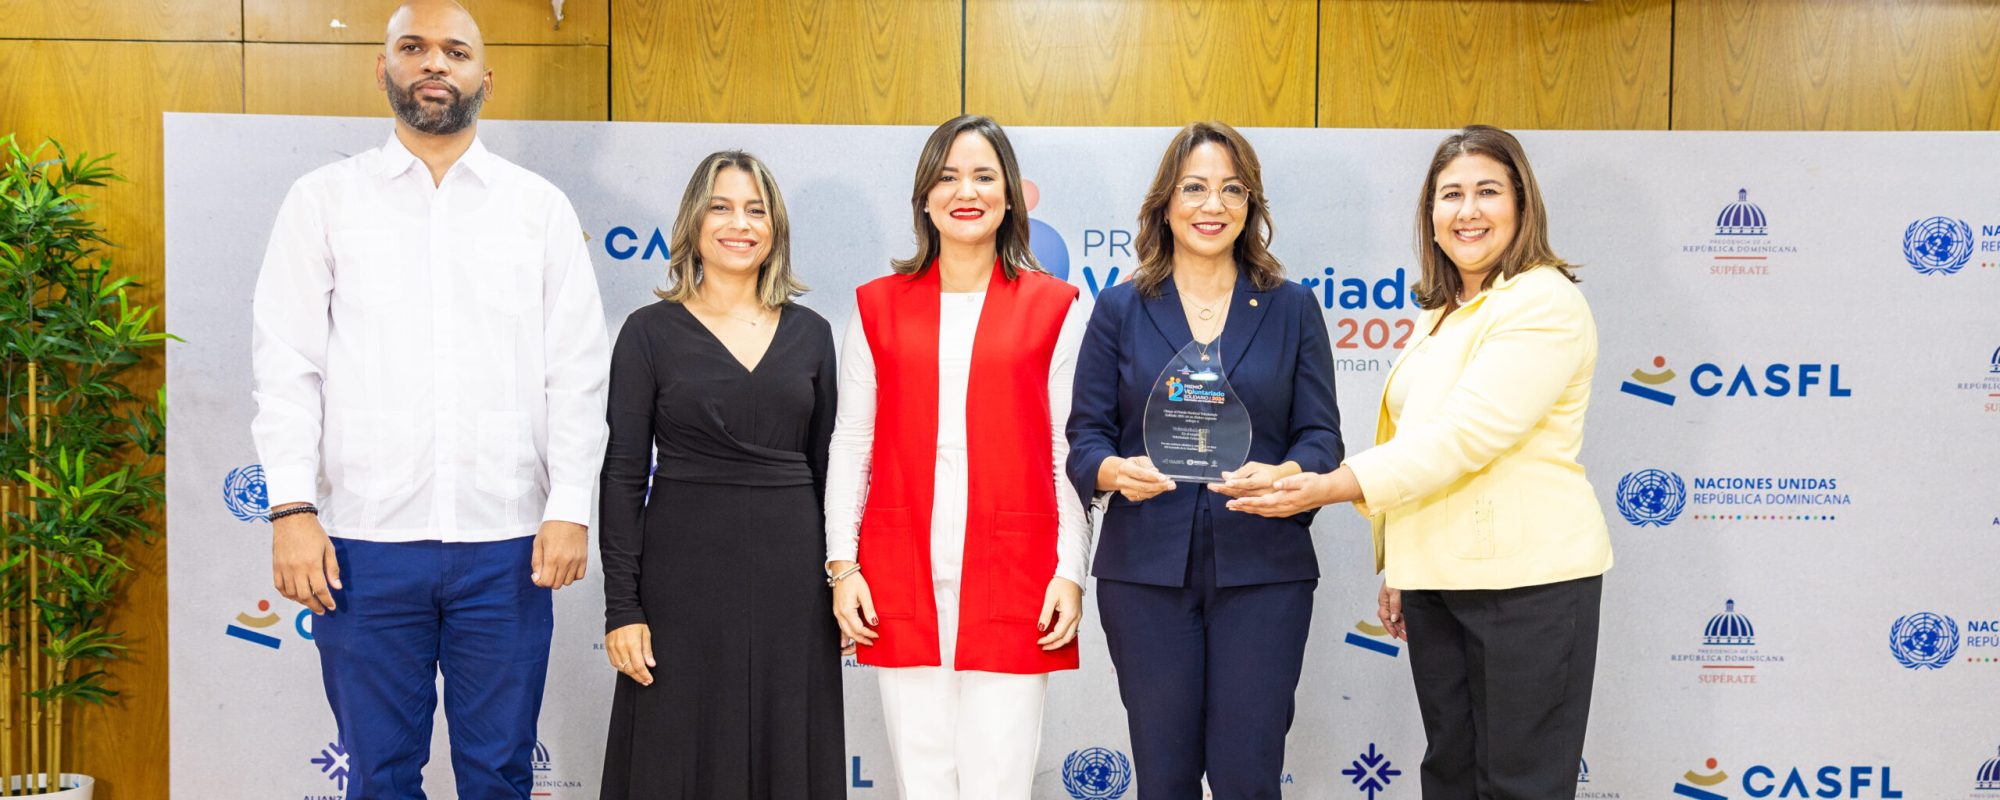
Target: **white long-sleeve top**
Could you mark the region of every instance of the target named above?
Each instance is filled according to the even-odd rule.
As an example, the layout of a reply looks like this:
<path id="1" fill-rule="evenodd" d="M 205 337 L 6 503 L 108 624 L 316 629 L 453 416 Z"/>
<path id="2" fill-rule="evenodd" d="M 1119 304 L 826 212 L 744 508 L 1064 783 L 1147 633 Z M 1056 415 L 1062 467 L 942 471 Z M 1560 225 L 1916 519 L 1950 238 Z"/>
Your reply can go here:
<path id="1" fill-rule="evenodd" d="M 840 355 L 840 401 L 830 447 L 826 500 L 827 561 L 857 559 L 859 530 L 867 493 L 877 410 L 875 367 L 865 330 L 857 313 L 845 328 Z M 1052 480 L 1058 511 L 1057 575 L 1085 587 L 1092 531 L 1084 510 L 1064 471 L 1068 448 L 1064 427 L 1069 414 L 1076 356 L 1087 315 L 1079 311 L 1081 303 L 1073 303 L 1064 319 L 1049 370 L 1048 387 L 1051 415 Z M 966 446 L 965 409 L 974 341 L 985 293 L 942 293 L 939 339 L 938 449 L 963 451 Z M 934 491 L 966 493 L 966 485 L 937 486 Z"/>
<path id="2" fill-rule="evenodd" d="M 544 519 L 589 524 L 606 435 L 605 408 L 609 348 L 601 303 L 582 230 L 572 205 L 553 184 L 473 143 L 435 185 L 426 166 L 392 135 L 383 146 L 313 171 L 294 183 L 279 212 L 254 293 L 252 355 L 258 411 L 251 426 L 272 505 L 315 501 L 330 536 L 377 541 L 493 541 L 533 534 Z"/>

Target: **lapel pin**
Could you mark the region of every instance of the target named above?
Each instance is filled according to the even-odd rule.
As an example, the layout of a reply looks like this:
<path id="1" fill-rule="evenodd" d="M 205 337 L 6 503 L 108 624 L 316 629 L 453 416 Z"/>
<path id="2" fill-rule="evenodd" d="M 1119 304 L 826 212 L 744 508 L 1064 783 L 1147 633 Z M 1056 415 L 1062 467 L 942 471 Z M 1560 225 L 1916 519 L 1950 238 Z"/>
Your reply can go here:
<path id="1" fill-rule="evenodd" d="M 1253 307 L 1258 306 L 1258 300 L 1255 298 L 1251 298 L 1249 301 L 1249 305 Z"/>

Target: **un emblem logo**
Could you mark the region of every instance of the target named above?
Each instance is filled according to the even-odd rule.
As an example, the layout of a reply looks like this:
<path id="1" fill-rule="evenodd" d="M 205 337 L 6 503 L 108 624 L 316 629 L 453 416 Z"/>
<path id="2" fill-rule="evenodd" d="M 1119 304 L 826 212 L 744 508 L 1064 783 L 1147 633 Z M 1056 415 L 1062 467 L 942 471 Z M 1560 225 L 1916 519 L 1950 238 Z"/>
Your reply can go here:
<path id="1" fill-rule="evenodd" d="M 1927 612 L 1921 612 L 1898 618 L 1892 626 L 1890 634 L 1891 652 L 1900 664 L 1909 669 L 1939 669 L 1954 657 L 1960 644 L 1958 626 L 1951 617 Z"/>
<path id="2" fill-rule="evenodd" d="M 1972 228 L 1964 221 L 1939 216 L 1913 222 L 1906 230 L 1903 242 L 1903 252 L 1909 264 L 1921 274 L 1954 274 L 1967 264 L 1974 247 Z"/>
<path id="3" fill-rule="evenodd" d="M 1620 481 L 1617 488 L 1618 507 L 1622 515 L 1634 526 L 1665 526 L 1672 523 L 1684 509 L 1686 500 L 1685 485 L 1682 479 L 1674 473 L 1657 469 L 1646 469 L 1626 474 Z"/>
<path id="4" fill-rule="evenodd" d="M 222 494 L 225 505 L 234 516 L 243 522 L 267 522 L 269 510 L 267 487 L 260 464 L 253 464 L 231 470 L 226 476 Z"/>
<path id="5" fill-rule="evenodd" d="M 1130 761 L 1122 752 L 1098 747 L 1091 747 L 1071 752 L 1065 759 L 1063 769 L 1064 784 L 1071 797 L 1077 800 L 1116 800 L 1124 795 L 1130 786 L 1132 778 L 1132 767 Z"/>

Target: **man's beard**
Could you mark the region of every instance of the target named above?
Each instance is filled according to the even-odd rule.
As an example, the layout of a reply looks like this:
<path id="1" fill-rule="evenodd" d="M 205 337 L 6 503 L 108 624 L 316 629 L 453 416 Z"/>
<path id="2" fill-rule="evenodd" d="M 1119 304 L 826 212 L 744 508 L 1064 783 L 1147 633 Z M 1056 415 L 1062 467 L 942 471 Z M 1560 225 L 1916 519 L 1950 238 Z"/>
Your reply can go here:
<path id="1" fill-rule="evenodd" d="M 484 101 L 483 82 L 480 89 L 468 97 L 461 94 L 459 90 L 440 80 L 426 78 L 409 87 L 398 86 L 391 82 L 388 88 L 388 98 L 397 117 L 406 124 L 421 132 L 434 135 L 450 135 L 462 131 L 476 120 Z M 440 107 L 417 98 L 415 85 L 429 82 L 442 86 L 451 92 L 451 100 Z"/>

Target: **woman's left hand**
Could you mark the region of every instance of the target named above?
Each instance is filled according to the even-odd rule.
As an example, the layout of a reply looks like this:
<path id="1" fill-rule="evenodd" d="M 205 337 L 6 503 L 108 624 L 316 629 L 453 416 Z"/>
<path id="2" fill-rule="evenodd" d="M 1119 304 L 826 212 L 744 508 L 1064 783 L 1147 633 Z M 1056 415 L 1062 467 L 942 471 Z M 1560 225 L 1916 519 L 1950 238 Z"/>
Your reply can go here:
<path id="1" fill-rule="evenodd" d="M 1060 649 L 1073 641 L 1081 621 L 1081 605 L 1083 590 L 1079 585 L 1065 578 L 1057 577 L 1051 579 L 1046 590 L 1044 605 L 1039 618 L 1039 628 L 1046 633 L 1036 642 L 1045 651 Z"/>
<path id="2" fill-rule="evenodd" d="M 1326 505 L 1328 501 L 1323 498 L 1328 494 L 1330 475 L 1318 473 L 1301 473 L 1277 480 L 1271 490 L 1258 496 L 1239 497 L 1228 502 L 1227 506 L 1230 510 L 1268 517 L 1288 517 Z"/>
<path id="3" fill-rule="evenodd" d="M 1235 470 L 1222 473 L 1223 482 L 1209 484 L 1210 490 L 1235 498 L 1258 497 L 1271 492 L 1278 480 L 1291 475 L 1300 474 L 1296 464 L 1268 465 L 1253 461 L 1246 463 Z"/>

